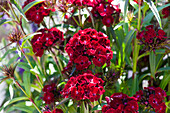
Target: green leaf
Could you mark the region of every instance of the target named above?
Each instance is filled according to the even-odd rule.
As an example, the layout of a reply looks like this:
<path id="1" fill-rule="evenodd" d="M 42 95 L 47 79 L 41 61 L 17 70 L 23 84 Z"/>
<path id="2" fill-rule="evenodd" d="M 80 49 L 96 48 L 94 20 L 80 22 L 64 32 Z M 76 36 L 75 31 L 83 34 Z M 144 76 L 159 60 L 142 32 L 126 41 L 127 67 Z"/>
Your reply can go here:
<path id="1" fill-rule="evenodd" d="M 168 95 L 166 96 L 170 96 L 170 91 L 165 93 Z"/>
<path id="2" fill-rule="evenodd" d="M 155 75 L 156 61 L 156 57 L 153 51 L 152 50 L 149 56 L 150 68 L 151 72 L 151 76 L 155 79 Z"/>
<path id="3" fill-rule="evenodd" d="M 4 24 L 6 24 L 13 21 L 9 20 L 10 19 L 3 19 L 1 20 L 0 21 L 0 26 Z"/>
<path id="4" fill-rule="evenodd" d="M 169 74 L 170 76 L 170 71 L 166 71 L 165 73 L 164 71 L 164 75 L 163 80 L 162 78 L 160 85 L 158 86 L 164 90 L 167 85 L 170 81 L 170 77 Z"/>
<path id="5" fill-rule="evenodd" d="M 10 0 L 10 1 L 15 7 L 26 21 L 28 22 L 28 21 L 22 9 L 18 3 L 17 4 L 16 0 Z"/>
<path id="6" fill-rule="evenodd" d="M 10 83 L 9 89 L 10 95 L 11 100 L 12 99 L 14 95 L 14 90 L 11 84 Z"/>
<path id="7" fill-rule="evenodd" d="M 30 67 L 28 63 L 26 62 L 19 62 L 17 66 L 18 67 L 19 67 L 25 70 L 25 71 L 29 71 L 30 69 Z"/>
<path id="8" fill-rule="evenodd" d="M 130 96 L 133 96 L 136 92 L 137 90 L 138 92 L 139 88 L 138 76 L 140 76 L 136 74 L 136 76 L 135 74 L 133 79 L 132 77 L 132 83 L 131 92 Z"/>
<path id="9" fill-rule="evenodd" d="M 25 88 L 26 93 L 30 96 L 31 96 L 31 84 L 30 75 L 31 75 L 29 71 L 24 71 L 23 76 L 23 84 Z"/>
<path id="10" fill-rule="evenodd" d="M 137 3 L 132 0 L 130 0 L 130 4 L 136 9 L 138 9 L 138 7 L 139 7 Z"/>
<path id="11" fill-rule="evenodd" d="M 22 102 L 18 103 L 9 108 L 6 112 L 9 113 L 9 112 L 17 110 L 26 112 L 27 113 L 33 113 L 35 109 L 33 106 L 26 106 L 26 102 Z"/>
<path id="12" fill-rule="evenodd" d="M 170 71 L 170 66 L 168 67 L 163 67 L 157 70 L 157 72 L 168 71 Z"/>
<path id="13" fill-rule="evenodd" d="M 21 48 L 23 48 L 23 47 L 27 40 L 28 40 L 34 36 L 35 35 L 40 33 L 34 33 L 32 34 L 31 34 L 25 37 L 22 43 Z"/>
<path id="14" fill-rule="evenodd" d="M 44 1 L 45 0 L 36 0 L 28 4 L 23 8 L 23 12 L 25 13 L 32 7 Z"/>
<path id="15" fill-rule="evenodd" d="M 11 99 L 13 100 L 9 100 L 3 104 L 3 105 L 0 109 L 0 111 L 9 105 L 22 100 L 28 100 L 28 97 L 17 97 L 15 98 Z"/>
<path id="16" fill-rule="evenodd" d="M 143 82 L 141 81 L 146 77 L 150 75 L 150 73 L 148 73 L 141 75 L 139 78 L 139 84 Z"/>
<path id="17" fill-rule="evenodd" d="M 147 14 L 143 21 L 143 25 L 150 22 L 154 15 L 153 12 L 149 12 L 151 13 Z M 158 11 L 160 11 L 164 8 L 170 6 L 170 4 L 165 4 L 167 5 L 164 5 L 160 7 L 157 8 Z"/>
<path id="18" fill-rule="evenodd" d="M 4 55 L 0 58 L 0 62 L 9 54 L 17 50 L 15 49 L 17 48 L 13 48 L 8 50 L 7 50 Z"/>
<path id="19" fill-rule="evenodd" d="M 125 1 L 124 10 L 124 20 L 127 14 L 128 4 L 129 0 L 127 0 Z"/>
<path id="20" fill-rule="evenodd" d="M 31 84 L 31 87 L 38 92 L 41 93 L 41 88 L 33 84 Z"/>
<path id="21" fill-rule="evenodd" d="M 152 1 L 151 0 L 147 0 L 147 3 L 155 16 L 161 28 L 162 28 L 162 25 L 160 16 L 158 11 L 156 7 Z"/>
<path id="22" fill-rule="evenodd" d="M 127 24 L 123 21 L 120 22 L 115 26 L 113 30 L 115 30 L 119 28 L 121 26 L 125 24 Z"/>
<path id="23" fill-rule="evenodd" d="M 99 105 L 97 105 L 93 107 L 92 111 L 98 110 L 102 110 L 102 107 Z"/>

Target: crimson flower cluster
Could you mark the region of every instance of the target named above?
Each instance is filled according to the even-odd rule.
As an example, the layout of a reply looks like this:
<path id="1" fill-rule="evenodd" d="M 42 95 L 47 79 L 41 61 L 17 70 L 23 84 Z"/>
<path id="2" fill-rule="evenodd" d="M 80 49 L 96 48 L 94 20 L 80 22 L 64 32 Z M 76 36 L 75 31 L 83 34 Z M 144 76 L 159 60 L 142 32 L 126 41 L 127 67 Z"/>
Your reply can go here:
<path id="1" fill-rule="evenodd" d="M 170 6 L 167 7 L 162 10 L 162 14 L 164 15 L 163 18 L 165 18 L 169 17 L 170 13 Z M 168 4 L 168 3 L 169 2 L 165 3 Z"/>
<path id="2" fill-rule="evenodd" d="M 70 58 L 69 62 L 65 68 L 63 72 L 64 72 L 70 69 L 75 62 L 76 66 L 76 69 L 79 70 L 87 69 L 92 63 L 92 61 L 94 65 L 100 67 L 102 67 L 106 62 L 108 67 L 110 64 L 110 60 L 111 60 L 113 56 L 113 52 L 111 50 L 110 45 L 110 41 L 107 36 L 103 33 L 102 32 L 98 32 L 94 29 L 88 28 L 89 29 L 80 30 L 72 37 L 66 45 L 65 49 L 68 54 Z"/>
<path id="3" fill-rule="evenodd" d="M 133 97 L 129 97 L 128 95 L 121 93 L 114 93 L 114 94 L 110 96 L 112 97 L 105 97 L 107 102 L 107 105 L 104 105 L 102 108 L 102 113 L 138 113 L 138 106 L 137 99 Z"/>
<path id="4" fill-rule="evenodd" d="M 152 25 L 148 25 L 150 26 L 146 26 L 145 28 L 146 29 L 138 33 L 136 37 L 140 40 L 141 44 L 143 44 L 150 49 L 152 49 L 159 46 L 157 45 L 160 44 L 165 41 L 167 37 L 166 38 L 166 33 L 162 30 L 161 29 L 157 30 L 154 30 L 154 26 Z"/>
<path id="5" fill-rule="evenodd" d="M 34 36 L 31 41 L 32 47 L 33 47 L 33 51 L 35 54 L 37 56 L 41 57 L 43 55 L 44 51 L 45 50 L 49 49 L 49 48 L 57 43 L 60 44 L 64 41 L 64 37 L 63 32 L 62 32 L 56 28 L 50 28 L 52 29 L 43 28 L 45 29 L 41 29 L 36 32 L 40 33 L 42 34 L 38 34 L 34 35 Z"/>
<path id="6" fill-rule="evenodd" d="M 56 108 L 56 109 L 51 112 L 52 111 L 45 111 L 42 113 L 62 113 L 64 112 L 60 109 Z"/>
<path id="7" fill-rule="evenodd" d="M 56 101 L 56 100 L 60 98 L 61 94 L 60 96 L 60 89 L 57 89 L 56 85 L 53 83 L 49 85 L 45 85 L 42 91 L 43 91 L 44 94 L 42 99 L 44 100 L 46 104 L 51 104 L 51 103 Z"/>
<path id="8" fill-rule="evenodd" d="M 69 3 L 77 6 L 88 6 L 93 7 L 99 2 L 97 1 L 102 1 L 100 0 L 68 0 Z"/>
<path id="9" fill-rule="evenodd" d="M 165 103 L 162 101 L 164 100 L 166 96 L 166 92 L 159 87 L 155 88 L 156 87 L 148 87 L 146 88 L 145 86 L 144 90 L 141 90 L 137 91 L 135 95 L 134 94 L 134 98 L 135 96 L 140 104 L 141 105 L 145 105 L 143 106 L 154 108 L 155 112 L 158 113 L 165 113 L 166 107 Z"/>
<path id="10" fill-rule="evenodd" d="M 95 19 L 102 18 L 102 23 L 108 27 L 110 27 L 110 25 L 112 25 L 114 21 L 114 17 L 115 18 L 119 20 L 119 16 L 121 11 L 118 6 L 119 5 L 113 5 L 111 2 L 114 0 L 110 0 L 107 2 L 103 1 L 99 2 L 95 7 L 94 6 L 91 12 L 93 16 Z M 91 19 L 89 16 L 89 21 L 91 21 Z M 115 21 L 117 21 L 116 19 Z"/>
<path id="11" fill-rule="evenodd" d="M 46 104 L 50 104 L 50 103 L 54 102 L 54 94 L 53 93 L 55 89 L 55 84 L 54 83 L 50 85 L 45 85 L 42 91 L 44 92 L 43 99 L 44 100 Z"/>
<path id="12" fill-rule="evenodd" d="M 89 99 L 91 102 L 96 101 L 100 98 L 100 94 L 101 95 L 106 91 L 103 89 L 103 85 L 104 81 L 100 78 L 97 78 L 97 77 L 90 73 L 85 73 L 83 74 L 75 77 L 71 77 L 70 79 L 65 86 L 61 94 L 62 94 L 64 98 L 68 98 L 70 96 L 74 99 L 78 100 L 82 100 Z"/>
<path id="13" fill-rule="evenodd" d="M 28 20 L 29 20 L 38 24 L 40 24 L 43 20 L 44 17 L 49 15 L 49 14 L 51 10 L 52 9 L 47 9 L 46 6 L 45 2 L 43 0 L 42 2 L 30 8 L 25 14 Z M 23 8 L 30 3 L 36 0 L 26 0 L 24 3 Z"/>

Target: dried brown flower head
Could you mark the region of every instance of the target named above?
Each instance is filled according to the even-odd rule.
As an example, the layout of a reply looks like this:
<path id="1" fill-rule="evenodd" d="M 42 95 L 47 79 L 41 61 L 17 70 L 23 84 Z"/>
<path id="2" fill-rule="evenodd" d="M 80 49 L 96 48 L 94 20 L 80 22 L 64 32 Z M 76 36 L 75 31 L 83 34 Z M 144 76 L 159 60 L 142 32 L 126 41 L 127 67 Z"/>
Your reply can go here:
<path id="1" fill-rule="evenodd" d="M 9 9 L 8 2 L 5 0 L 0 0 L 0 7 L 1 5 L 0 9 L 0 13 L 1 12 L 5 11 L 1 8 L 2 7 L 7 10 Z"/>
<path id="2" fill-rule="evenodd" d="M 70 6 L 69 7 L 69 3 L 68 0 L 58 0 L 58 1 L 57 5 L 58 3 L 57 7 L 59 10 L 60 11 L 64 13 L 66 13 Z"/>
<path id="3" fill-rule="evenodd" d="M 18 42 L 17 43 L 19 44 L 20 39 L 24 36 L 22 34 L 17 28 L 15 31 L 8 36 L 9 41 L 12 43 Z"/>
<path id="4" fill-rule="evenodd" d="M 14 66 L 14 68 L 11 64 L 8 68 L 6 65 L 2 65 L 4 66 L 2 67 L 1 68 L 3 72 L 3 74 L 5 78 L 2 79 L 2 81 L 10 78 L 14 78 L 14 72 L 16 68 L 17 65 Z"/>
<path id="5" fill-rule="evenodd" d="M 46 4 L 48 8 L 55 9 L 56 1 L 57 0 L 45 0 L 45 6 Z"/>

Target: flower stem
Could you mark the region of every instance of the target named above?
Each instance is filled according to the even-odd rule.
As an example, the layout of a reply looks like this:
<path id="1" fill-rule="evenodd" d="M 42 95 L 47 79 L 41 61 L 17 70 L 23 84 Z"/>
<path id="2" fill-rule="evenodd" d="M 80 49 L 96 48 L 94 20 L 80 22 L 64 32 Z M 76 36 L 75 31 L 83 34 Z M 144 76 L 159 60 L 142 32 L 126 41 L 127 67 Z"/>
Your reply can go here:
<path id="1" fill-rule="evenodd" d="M 81 9 L 79 7 L 79 15 L 78 16 L 80 24 L 80 27 L 82 27 L 82 22 L 81 13 Z"/>
<path id="2" fill-rule="evenodd" d="M 58 70 L 60 74 L 61 75 L 62 75 L 59 65 L 59 63 L 55 53 L 52 49 L 51 47 L 50 50 L 52 52 L 53 58 L 57 66 Z"/>
<path id="3" fill-rule="evenodd" d="M 92 20 L 92 24 L 93 28 L 95 28 L 94 19 L 92 14 L 88 8 L 87 6 L 85 7 L 88 12 L 89 12 L 91 20 Z"/>
<path id="4" fill-rule="evenodd" d="M 41 111 L 35 103 L 34 101 L 26 92 L 17 81 L 15 81 L 14 77 L 13 79 L 15 83 L 22 91 L 28 98 L 33 104 L 36 109 L 37 109 L 39 113 L 43 113 Z"/>
<path id="5" fill-rule="evenodd" d="M 19 46 L 20 51 L 24 54 L 25 57 L 31 68 L 32 69 L 34 69 L 29 59 L 21 47 Z M 41 82 L 39 77 L 37 76 L 39 75 L 35 75 L 37 79 L 40 84 L 40 87 L 43 88 L 42 82 Z"/>

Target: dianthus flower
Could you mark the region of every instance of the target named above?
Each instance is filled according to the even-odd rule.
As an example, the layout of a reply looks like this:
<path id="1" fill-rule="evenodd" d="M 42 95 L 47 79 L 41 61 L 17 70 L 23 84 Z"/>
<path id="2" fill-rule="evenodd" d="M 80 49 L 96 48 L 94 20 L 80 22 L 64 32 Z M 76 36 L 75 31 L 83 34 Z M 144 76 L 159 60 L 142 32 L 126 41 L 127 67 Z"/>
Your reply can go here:
<path id="1" fill-rule="evenodd" d="M 104 105 L 102 108 L 102 113 L 138 113 L 138 104 L 136 98 L 132 97 L 129 97 L 128 95 L 121 93 L 113 93 L 115 94 L 111 95 L 111 97 L 106 97 L 107 105 Z"/>
<path id="2" fill-rule="evenodd" d="M 169 17 L 170 13 L 170 6 L 167 7 L 162 10 L 162 14 L 164 15 L 163 18 L 165 18 Z M 168 4 L 168 3 L 169 2 L 165 3 Z"/>
<path id="3" fill-rule="evenodd" d="M 37 57 L 38 55 L 40 58 L 43 54 L 45 49 L 46 50 L 49 49 L 49 48 L 57 43 L 57 44 L 61 44 L 63 42 L 64 38 L 63 32 L 62 32 L 56 28 L 50 28 L 52 29 L 43 28 L 45 29 L 41 29 L 36 32 L 40 33 L 42 34 L 38 34 L 34 35 L 34 36 L 31 41 L 32 47 L 33 47 L 33 51 Z"/>
<path id="4" fill-rule="evenodd" d="M 91 102 L 96 101 L 100 98 L 100 94 L 101 95 L 106 91 L 103 89 L 103 85 L 104 81 L 100 78 L 97 78 L 97 77 L 90 73 L 85 73 L 83 74 L 75 77 L 71 77 L 70 79 L 65 86 L 64 89 L 63 89 L 61 94 L 62 94 L 64 98 L 68 98 L 70 96 L 74 99 L 78 100 L 82 100 L 89 99 Z"/>
<path id="5" fill-rule="evenodd" d="M 60 95 L 60 91 L 56 89 L 56 85 L 53 83 L 49 85 L 45 85 L 43 89 L 42 90 L 44 94 L 42 99 L 44 100 L 46 104 L 50 104 L 56 100 L 54 99 L 59 99 Z"/>
<path id="6" fill-rule="evenodd" d="M 116 5 L 112 4 L 112 1 L 114 0 L 111 0 L 107 2 L 104 1 L 98 2 L 98 4 L 93 7 L 92 11 L 91 9 L 92 16 L 93 14 L 94 19 L 102 18 L 102 23 L 108 27 L 109 27 L 113 24 L 114 20 L 116 23 L 119 19 L 119 16 L 121 11 L 118 6 L 119 5 Z M 89 21 L 91 21 L 91 19 L 89 16 Z"/>
<path id="7" fill-rule="evenodd" d="M 45 113 L 62 113 L 64 112 L 60 109 L 57 108 L 51 112 L 50 110 L 42 112 Z"/>
<path id="8" fill-rule="evenodd" d="M 166 42 L 165 41 L 167 37 L 166 38 L 166 33 L 162 30 L 161 29 L 155 30 L 154 31 L 154 26 L 152 25 L 148 25 L 150 26 L 146 26 L 145 28 L 146 29 L 138 33 L 136 37 L 138 38 L 136 39 L 139 39 L 141 44 L 144 44 L 147 49 L 154 49 L 160 45 L 158 44 L 164 43 L 162 42 Z"/>
<path id="9" fill-rule="evenodd" d="M 94 29 L 88 28 L 90 29 L 79 30 L 78 33 L 74 34 L 74 35 L 69 41 L 66 45 L 65 49 L 68 54 L 70 58 L 70 60 L 67 66 L 66 68 L 65 66 L 64 72 L 68 70 L 69 69 L 74 65 L 72 64 L 76 64 L 76 69 L 79 70 L 87 69 L 91 64 L 95 64 L 93 65 L 100 67 L 107 63 L 108 67 L 110 64 L 110 60 L 111 60 L 113 56 L 113 52 L 111 50 L 110 45 L 110 41 L 106 35 L 100 32 L 98 32 Z"/>
<path id="10" fill-rule="evenodd" d="M 51 10 L 52 9 L 47 9 L 46 6 L 45 1 L 43 1 L 38 4 L 30 8 L 25 14 L 28 20 L 29 20 L 38 24 L 40 24 L 43 20 L 44 17 L 49 15 L 49 14 Z M 30 3 L 36 0 L 27 0 L 26 2 L 25 0 L 23 7 L 21 8 L 23 8 Z"/>
<path id="11" fill-rule="evenodd" d="M 134 94 L 135 99 L 136 97 L 137 99 L 141 106 L 142 105 L 143 105 L 149 108 L 151 107 L 152 108 L 156 111 L 154 112 L 161 113 L 165 113 L 166 106 L 164 102 L 162 101 L 165 99 L 166 95 L 165 91 L 163 90 L 159 87 L 155 88 L 156 87 L 148 87 L 146 88 L 145 86 L 144 90 L 141 90 L 137 91 L 135 95 Z"/>
<path id="12" fill-rule="evenodd" d="M 138 4 L 139 4 L 139 0 L 132 0 L 135 2 Z M 141 6 L 143 4 L 143 0 L 141 0 Z"/>
<path id="13" fill-rule="evenodd" d="M 98 2 L 99 1 L 101 0 L 68 0 L 70 4 L 77 6 L 87 6 L 91 7 L 95 6 Z"/>

